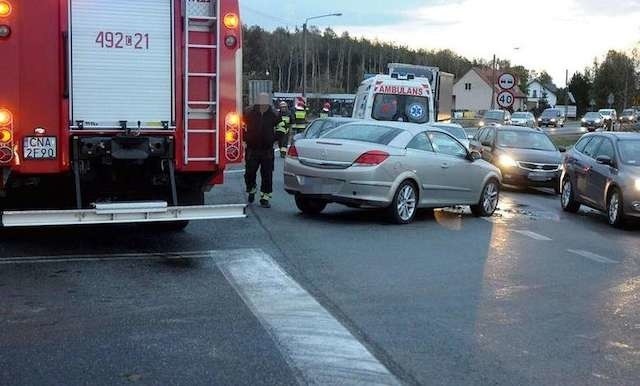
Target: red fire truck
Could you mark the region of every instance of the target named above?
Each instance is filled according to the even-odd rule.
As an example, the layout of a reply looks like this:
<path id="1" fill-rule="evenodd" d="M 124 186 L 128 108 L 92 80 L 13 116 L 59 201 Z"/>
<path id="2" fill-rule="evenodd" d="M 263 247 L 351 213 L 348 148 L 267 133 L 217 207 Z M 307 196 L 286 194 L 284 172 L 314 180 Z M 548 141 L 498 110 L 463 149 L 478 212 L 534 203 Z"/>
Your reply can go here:
<path id="1" fill-rule="evenodd" d="M 242 68 L 241 31 L 238 0 L 0 0 L 0 200 L 3 227 L 148 222 L 163 222 L 172 227 L 184 227 L 189 220 L 243 217 L 245 205 L 204 206 L 204 193 L 215 185 L 222 184 L 226 165 L 241 161 L 241 72 Z"/>

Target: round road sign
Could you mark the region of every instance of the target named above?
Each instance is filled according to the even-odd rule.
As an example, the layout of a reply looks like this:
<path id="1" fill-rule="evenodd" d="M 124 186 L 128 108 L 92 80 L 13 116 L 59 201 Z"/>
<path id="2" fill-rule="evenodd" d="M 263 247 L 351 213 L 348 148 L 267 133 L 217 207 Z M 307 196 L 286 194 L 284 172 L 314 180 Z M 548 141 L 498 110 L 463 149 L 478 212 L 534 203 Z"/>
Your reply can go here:
<path id="1" fill-rule="evenodd" d="M 499 106 L 506 109 L 512 107 L 514 103 L 515 99 L 513 94 L 509 91 L 503 91 L 498 94 L 497 98 L 497 102 Z"/>
<path id="2" fill-rule="evenodd" d="M 502 90 L 509 90 L 513 89 L 516 85 L 516 79 L 514 75 L 509 73 L 504 73 L 499 77 L 498 82 L 499 85 Z"/>

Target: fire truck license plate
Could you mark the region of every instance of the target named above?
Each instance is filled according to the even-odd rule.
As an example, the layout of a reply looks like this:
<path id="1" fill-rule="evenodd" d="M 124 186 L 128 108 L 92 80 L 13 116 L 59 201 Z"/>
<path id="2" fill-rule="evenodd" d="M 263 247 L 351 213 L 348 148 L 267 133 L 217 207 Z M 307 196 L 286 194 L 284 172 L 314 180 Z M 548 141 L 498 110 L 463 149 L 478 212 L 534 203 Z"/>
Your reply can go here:
<path id="1" fill-rule="evenodd" d="M 24 158 L 34 160 L 43 160 L 56 159 L 57 155 L 56 137 L 25 137 L 23 142 Z"/>

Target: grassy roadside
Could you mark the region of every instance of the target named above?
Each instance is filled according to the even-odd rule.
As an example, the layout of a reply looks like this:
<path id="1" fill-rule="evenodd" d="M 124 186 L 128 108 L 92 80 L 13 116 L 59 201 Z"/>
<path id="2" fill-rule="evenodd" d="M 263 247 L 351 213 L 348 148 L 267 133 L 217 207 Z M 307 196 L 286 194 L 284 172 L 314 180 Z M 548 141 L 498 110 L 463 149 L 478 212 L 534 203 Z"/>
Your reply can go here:
<path id="1" fill-rule="evenodd" d="M 568 135 L 564 136 L 560 135 L 561 136 L 551 136 L 552 141 L 553 141 L 556 146 L 563 147 L 568 148 L 566 149 L 573 147 L 577 141 L 581 138 L 582 135 Z"/>

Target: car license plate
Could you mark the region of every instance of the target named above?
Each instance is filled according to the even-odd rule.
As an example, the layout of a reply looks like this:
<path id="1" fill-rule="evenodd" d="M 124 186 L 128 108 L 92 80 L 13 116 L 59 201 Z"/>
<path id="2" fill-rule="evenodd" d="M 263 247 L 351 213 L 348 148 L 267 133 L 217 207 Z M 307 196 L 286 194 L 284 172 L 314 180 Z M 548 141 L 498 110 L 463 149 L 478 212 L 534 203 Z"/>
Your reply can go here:
<path id="1" fill-rule="evenodd" d="M 25 137 L 23 141 L 23 150 L 24 158 L 28 160 L 49 160 L 57 158 L 57 137 Z"/>
<path id="2" fill-rule="evenodd" d="M 548 173 L 539 173 L 533 172 L 528 175 L 529 180 L 539 182 L 544 182 L 552 180 L 553 176 Z"/>

